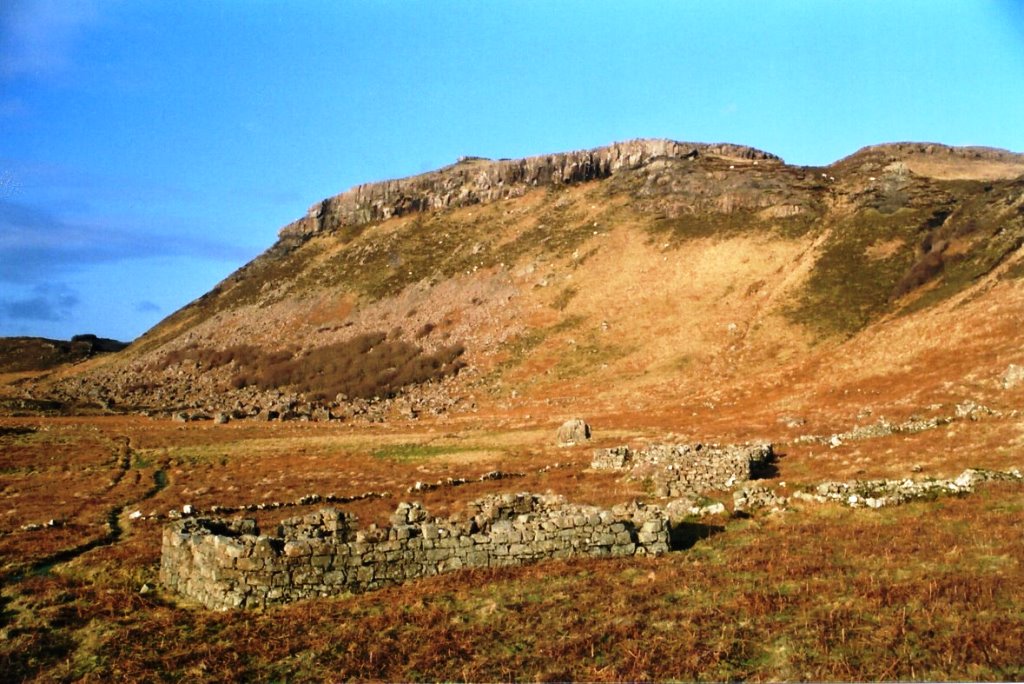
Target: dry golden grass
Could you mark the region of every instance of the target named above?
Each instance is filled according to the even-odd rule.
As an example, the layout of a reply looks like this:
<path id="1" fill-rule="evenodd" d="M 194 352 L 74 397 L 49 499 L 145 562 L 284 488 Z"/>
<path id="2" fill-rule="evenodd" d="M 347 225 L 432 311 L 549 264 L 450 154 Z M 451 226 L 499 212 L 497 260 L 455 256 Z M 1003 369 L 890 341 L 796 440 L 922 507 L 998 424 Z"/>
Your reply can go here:
<path id="1" fill-rule="evenodd" d="M 992 485 L 976 494 L 872 512 L 813 506 L 779 516 L 708 520 L 687 529 L 693 547 L 656 559 L 554 562 L 516 569 L 467 571 L 368 594 L 292 605 L 262 613 L 217 614 L 181 605 L 165 593 L 138 594 L 143 583 L 156 584 L 160 523 L 127 520 L 128 511 L 293 500 L 307 493 L 357 494 L 369 489 L 387 491 L 392 497 L 346 505 L 366 522 L 383 522 L 399 499 L 417 498 L 435 513 L 446 514 L 487 492 L 553 490 L 573 500 L 606 505 L 645 496 L 642 485 L 587 470 L 591 449 L 551 447 L 554 425 L 487 431 L 488 417 L 379 426 L 239 423 L 219 426 L 126 418 L 4 419 L 3 426 L 50 429 L 2 436 L 3 487 L 22 487 L 22 500 L 41 516 L 57 488 L 90 496 L 78 527 L 26 533 L 6 526 L 0 667 L 11 681 L 97 680 L 442 679 L 475 680 L 512 679 L 1013 679 L 1024 676 L 1024 571 L 1018 561 L 1024 548 L 1019 522 L 1024 500 L 1019 484 Z M 912 462 L 924 465 L 924 475 L 952 475 L 968 465 L 1001 468 L 1017 464 L 1024 433 L 1019 419 L 1006 417 L 962 422 L 925 433 L 852 442 L 837 449 L 783 446 L 774 482 L 807 483 L 829 478 L 905 476 Z M 665 438 L 670 426 L 625 413 L 595 419 L 597 445 Z M 26 565 L 103 533 L 102 513 L 120 506 L 123 532 L 114 542 L 26 576 Z M 524 473 L 524 478 L 472 484 L 409 496 L 404 490 L 416 481 L 477 476 L 493 468 Z M 724 439 L 745 434 L 730 407 L 701 436 Z M 124 437 L 131 443 L 132 466 L 117 485 L 107 487 Z M 258 514 L 264 526 L 307 509 L 297 507 Z M 166 473 L 167 487 L 145 498 L 155 471 Z M 789 428 L 761 425 L 782 443 Z M 57 476 L 65 466 L 79 478 Z M 537 472 L 555 461 L 568 466 Z"/>
<path id="2" fill-rule="evenodd" d="M 916 174 L 942 180 L 1004 180 L 1016 178 L 1024 174 L 1024 162 L 1018 161 L 997 161 L 993 160 L 979 161 L 973 161 L 969 164 L 964 164 L 962 160 L 925 156 L 910 156 L 905 162 L 910 170 Z"/>

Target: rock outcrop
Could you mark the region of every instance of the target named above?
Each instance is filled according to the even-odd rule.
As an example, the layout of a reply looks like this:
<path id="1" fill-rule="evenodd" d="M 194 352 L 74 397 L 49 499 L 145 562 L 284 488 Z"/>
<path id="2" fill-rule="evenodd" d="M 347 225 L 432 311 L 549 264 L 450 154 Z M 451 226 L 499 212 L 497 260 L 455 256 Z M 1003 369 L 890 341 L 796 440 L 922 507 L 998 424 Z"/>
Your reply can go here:
<path id="1" fill-rule="evenodd" d="M 623 169 L 635 169 L 657 158 L 684 159 L 710 155 L 750 160 L 781 161 L 777 156 L 746 146 L 726 144 L 687 143 L 658 139 L 641 139 L 585 150 L 537 156 L 514 160 L 491 160 L 476 158 L 463 158 L 455 164 L 438 170 L 402 179 L 363 184 L 313 205 L 306 216 L 280 230 L 280 238 L 303 240 L 316 234 L 420 211 L 434 210 L 479 204 L 522 195 L 530 188 L 565 185 L 606 178 Z"/>

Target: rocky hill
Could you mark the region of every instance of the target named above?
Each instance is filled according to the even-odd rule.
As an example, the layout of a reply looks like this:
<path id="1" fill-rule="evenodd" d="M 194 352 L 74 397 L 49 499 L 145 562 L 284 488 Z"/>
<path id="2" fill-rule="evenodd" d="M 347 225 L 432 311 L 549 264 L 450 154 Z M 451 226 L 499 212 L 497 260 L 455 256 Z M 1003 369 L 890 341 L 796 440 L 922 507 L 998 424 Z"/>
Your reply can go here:
<path id="1" fill-rule="evenodd" d="M 127 347 L 126 343 L 89 334 L 75 335 L 69 341 L 35 337 L 20 337 L 0 338 L 0 373 L 10 373 L 47 370 L 63 364 L 79 362 L 100 354 L 117 352 Z"/>
<path id="2" fill-rule="evenodd" d="M 278 243 L 209 292 L 160 323 L 119 356 L 77 372 L 61 374 L 30 391 L 68 402 L 201 415 L 392 419 L 488 407 L 521 415 L 555 405 L 598 411 L 665 409 L 682 396 L 705 396 L 709 405 L 776 393 L 781 404 L 806 405 L 818 393 L 841 389 L 937 392 L 944 382 L 970 382 L 971 366 L 985 365 L 989 375 L 1016 358 L 1024 275 L 1024 156 L 999 150 L 905 143 L 868 147 L 825 168 L 790 166 L 772 154 L 739 145 L 637 140 L 585 151 L 501 161 L 472 158 L 411 178 L 362 185 L 313 205 L 307 215 L 282 229 Z M 810 382 L 829 373 L 834 387 Z"/>

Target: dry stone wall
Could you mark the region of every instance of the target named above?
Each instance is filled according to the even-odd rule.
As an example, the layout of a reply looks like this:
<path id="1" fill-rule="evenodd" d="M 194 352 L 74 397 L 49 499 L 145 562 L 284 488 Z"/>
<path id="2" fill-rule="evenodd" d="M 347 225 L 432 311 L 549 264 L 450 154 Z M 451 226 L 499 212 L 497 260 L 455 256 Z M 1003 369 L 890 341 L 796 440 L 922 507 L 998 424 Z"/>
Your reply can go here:
<path id="1" fill-rule="evenodd" d="M 656 555 L 669 551 L 669 521 L 659 508 L 633 504 L 606 510 L 567 503 L 562 497 L 524 493 L 488 496 L 471 504 L 464 515 L 444 520 L 432 517 L 417 503 L 402 503 L 396 508 L 389 527 L 358 529 L 355 517 L 331 507 L 281 523 L 273 536 L 261 534 L 254 520 L 182 519 L 164 529 L 160 578 L 165 586 L 212 609 L 257 608 L 302 599 L 363 591 L 462 568 L 518 565 L 551 558 Z"/>
<path id="2" fill-rule="evenodd" d="M 657 445 L 637 450 L 625 446 L 595 450 L 591 466 L 595 469 L 625 470 L 634 479 L 652 478 L 657 496 L 674 498 L 691 496 L 713 490 L 727 490 L 737 484 L 754 478 L 775 459 L 772 445 L 724 445 L 683 444 L 679 445 Z"/>
<path id="3" fill-rule="evenodd" d="M 816 486 L 814 492 L 795 492 L 793 498 L 816 502 L 835 501 L 851 507 L 879 508 L 944 495 L 964 494 L 973 492 L 977 485 L 991 481 L 1020 481 L 1024 478 L 1019 470 L 1000 471 L 970 468 L 953 479 L 864 480 L 848 482 L 825 482 Z"/>
<path id="4" fill-rule="evenodd" d="M 745 487 L 734 492 L 734 513 L 748 513 L 756 509 L 785 510 L 791 501 L 818 503 L 834 502 L 853 508 L 880 508 L 905 504 L 914 501 L 952 495 L 964 495 L 974 492 L 978 485 L 993 481 L 1024 482 L 1024 475 L 1016 468 L 1005 471 L 970 468 L 951 480 L 942 478 L 859 480 L 840 482 L 823 482 L 806 491 L 797 489 L 789 498 L 767 487 Z"/>

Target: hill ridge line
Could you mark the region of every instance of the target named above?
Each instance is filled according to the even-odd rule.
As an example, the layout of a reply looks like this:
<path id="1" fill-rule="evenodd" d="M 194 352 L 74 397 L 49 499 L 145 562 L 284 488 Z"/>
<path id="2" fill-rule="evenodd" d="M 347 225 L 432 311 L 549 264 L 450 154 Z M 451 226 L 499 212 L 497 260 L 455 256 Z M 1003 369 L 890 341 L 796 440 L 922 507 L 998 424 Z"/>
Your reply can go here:
<path id="1" fill-rule="evenodd" d="M 284 227 L 279 234 L 280 239 L 303 241 L 314 235 L 346 226 L 358 225 L 416 212 L 488 203 L 522 195 L 532 188 L 558 186 L 606 178 L 621 170 L 638 168 L 657 158 L 685 159 L 705 155 L 760 161 L 783 162 L 779 156 L 748 146 L 726 143 L 697 143 L 660 139 L 636 139 L 595 148 L 512 159 L 493 160 L 476 157 L 463 157 L 454 164 L 432 171 L 404 178 L 365 183 L 314 204 L 304 217 Z"/>

